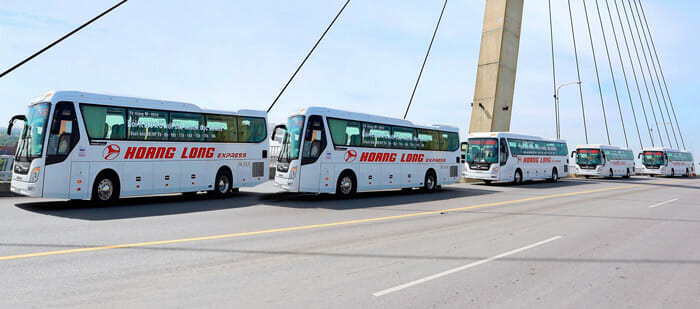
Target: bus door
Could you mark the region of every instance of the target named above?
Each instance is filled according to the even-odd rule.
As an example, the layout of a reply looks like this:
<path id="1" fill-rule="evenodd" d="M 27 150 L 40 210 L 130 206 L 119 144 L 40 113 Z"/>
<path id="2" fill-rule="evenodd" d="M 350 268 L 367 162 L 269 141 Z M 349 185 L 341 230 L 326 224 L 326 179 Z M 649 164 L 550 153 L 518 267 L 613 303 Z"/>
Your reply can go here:
<path id="1" fill-rule="evenodd" d="M 500 176 L 499 179 L 506 180 L 513 179 L 514 174 L 516 166 L 515 162 L 516 160 L 510 158 L 510 152 L 508 144 L 506 138 L 501 138 L 499 145 L 499 172 Z"/>
<path id="2" fill-rule="evenodd" d="M 82 198 L 87 197 L 87 191 L 84 187 L 87 183 L 87 178 L 89 162 L 72 162 L 69 157 L 76 146 L 80 138 L 78 123 L 73 102 L 59 102 L 56 105 L 50 126 L 46 154 L 45 165 L 44 194 L 55 196 L 65 196 L 65 198 Z"/>
<path id="3" fill-rule="evenodd" d="M 323 164 L 323 169 L 318 159 L 323 155 L 327 145 L 327 140 L 322 116 L 317 115 L 313 115 L 308 118 L 303 140 L 302 144 L 301 167 L 299 174 L 300 186 L 300 191 L 312 192 L 327 191 L 326 183 L 329 189 L 332 186 L 335 190 L 335 181 L 328 183 L 325 182 L 325 178 L 330 178 L 330 173 L 329 169 L 333 166 L 330 162 Z"/>

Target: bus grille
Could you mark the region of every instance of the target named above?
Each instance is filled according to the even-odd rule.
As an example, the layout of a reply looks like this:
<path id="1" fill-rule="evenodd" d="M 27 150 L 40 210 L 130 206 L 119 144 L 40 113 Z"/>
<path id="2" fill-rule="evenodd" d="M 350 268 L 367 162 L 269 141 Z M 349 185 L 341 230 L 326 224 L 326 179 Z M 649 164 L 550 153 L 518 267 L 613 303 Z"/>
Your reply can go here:
<path id="1" fill-rule="evenodd" d="M 459 175 L 458 170 L 458 166 L 450 166 L 450 177 L 458 177 Z"/>
<path id="2" fill-rule="evenodd" d="M 253 162 L 252 167 L 252 177 L 263 177 L 264 175 L 264 162 Z"/>

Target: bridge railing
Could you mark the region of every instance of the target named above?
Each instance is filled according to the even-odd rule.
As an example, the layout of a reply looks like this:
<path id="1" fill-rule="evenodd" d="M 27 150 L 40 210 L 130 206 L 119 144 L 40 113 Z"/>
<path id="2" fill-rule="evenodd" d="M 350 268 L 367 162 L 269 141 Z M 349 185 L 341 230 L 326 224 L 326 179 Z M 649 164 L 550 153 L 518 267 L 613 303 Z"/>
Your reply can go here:
<path id="1" fill-rule="evenodd" d="M 0 182 L 9 182 L 11 181 L 12 173 L 13 157 L 8 155 L 0 155 Z"/>

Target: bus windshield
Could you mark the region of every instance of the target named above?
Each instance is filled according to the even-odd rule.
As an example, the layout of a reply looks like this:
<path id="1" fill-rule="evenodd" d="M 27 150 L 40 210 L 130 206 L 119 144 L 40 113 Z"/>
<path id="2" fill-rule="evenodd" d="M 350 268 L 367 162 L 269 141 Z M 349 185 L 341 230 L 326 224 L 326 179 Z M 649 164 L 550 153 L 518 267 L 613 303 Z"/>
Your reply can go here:
<path id="1" fill-rule="evenodd" d="M 468 163 L 498 163 L 498 144 L 497 139 L 493 138 L 473 138 L 468 140 L 468 149 L 466 159 Z"/>
<path id="2" fill-rule="evenodd" d="M 35 104 L 30 106 L 26 116 L 25 124 L 19 139 L 15 160 L 20 161 L 28 161 L 32 159 L 40 157 L 42 154 L 43 144 L 50 107 L 50 103 L 46 102 L 46 103 Z"/>
<path id="3" fill-rule="evenodd" d="M 663 152 L 659 151 L 644 151 L 642 160 L 644 165 L 653 165 L 657 166 L 660 165 L 664 165 L 664 163 Z"/>
<path id="4" fill-rule="evenodd" d="M 289 162 L 299 158 L 299 155 L 301 143 L 301 135 L 303 128 L 304 116 L 293 116 L 288 119 L 287 129 L 282 142 L 282 146 L 279 157 L 279 162 Z"/>
<path id="5" fill-rule="evenodd" d="M 577 149 L 576 163 L 580 165 L 602 165 L 601 158 L 601 153 L 599 149 Z"/>

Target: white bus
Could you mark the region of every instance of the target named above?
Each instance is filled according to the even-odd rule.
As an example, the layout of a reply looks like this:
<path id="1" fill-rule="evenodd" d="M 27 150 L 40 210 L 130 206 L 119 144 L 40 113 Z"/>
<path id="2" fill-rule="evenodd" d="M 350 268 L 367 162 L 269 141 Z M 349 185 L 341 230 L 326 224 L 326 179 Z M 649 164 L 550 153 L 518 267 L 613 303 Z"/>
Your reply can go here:
<path id="1" fill-rule="evenodd" d="M 611 178 L 615 176 L 621 176 L 626 179 L 635 174 L 635 160 L 633 150 L 607 145 L 579 145 L 571 154 L 571 158 L 575 157 L 576 169 L 576 174 L 588 178 L 595 176 Z"/>
<path id="2" fill-rule="evenodd" d="M 694 164 L 692 153 L 675 149 L 658 147 L 656 148 L 644 148 L 642 153 L 638 154 L 642 159 L 642 173 L 653 177 L 658 175 L 661 176 L 685 176 L 687 177 L 695 173 Z"/>
<path id="3" fill-rule="evenodd" d="M 442 185 L 458 182 L 460 178 L 459 130 L 455 127 L 438 125 L 432 126 L 418 126 L 406 120 L 316 107 L 310 107 L 292 115 L 288 119 L 276 170 L 275 185 L 291 192 L 335 193 L 340 197 L 348 197 L 362 191 L 422 187 L 427 191 L 437 190 Z"/>
<path id="4" fill-rule="evenodd" d="M 495 181 L 513 182 L 517 184 L 527 180 L 544 179 L 556 181 L 561 177 L 567 177 L 569 173 L 568 151 L 566 141 L 562 140 L 551 140 L 533 136 L 519 134 L 499 132 L 485 132 L 481 133 L 473 133 L 469 135 L 467 151 L 465 157 L 467 169 L 466 178 L 482 180 L 488 183 Z"/>
<path id="5" fill-rule="evenodd" d="M 226 197 L 236 188 L 255 185 L 267 181 L 268 149 L 265 111 L 240 110 L 235 112 L 204 110 L 192 104 L 75 92 L 60 91 L 48 93 L 34 101 L 29 107 L 27 114 L 14 116 L 10 122 L 10 130 L 14 120 L 25 120 L 16 153 L 11 186 L 12 192 L 28 196 L 67 199 L 90 199 L 103 204 L 115 202 L 119 197 L 184 192 L 209 191 L 220 197 Z"/>

